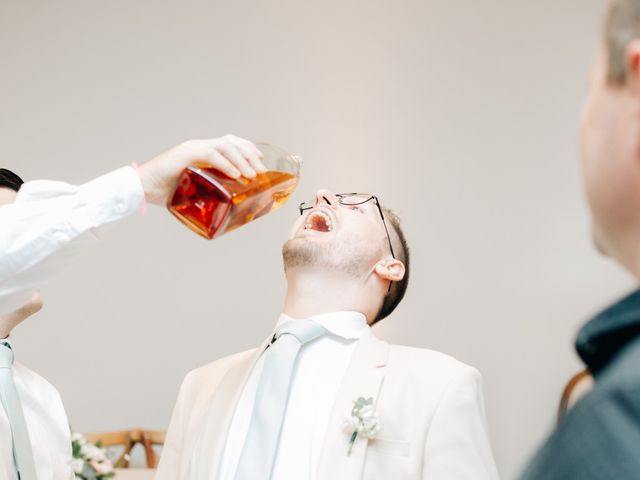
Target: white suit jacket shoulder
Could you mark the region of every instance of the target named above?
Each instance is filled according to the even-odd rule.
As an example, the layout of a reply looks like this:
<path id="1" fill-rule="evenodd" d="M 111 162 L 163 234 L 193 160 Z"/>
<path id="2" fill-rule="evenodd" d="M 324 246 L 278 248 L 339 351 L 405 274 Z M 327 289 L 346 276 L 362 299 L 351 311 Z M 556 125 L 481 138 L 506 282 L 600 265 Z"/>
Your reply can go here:
<path id="1" fill-rule="evenodd" d="M 467 372 L 473 371 L 478 372 L 475 368 L 464 363 L 449 355 L 430 349 L 389 344 L 389 354 L 388 365 L 391 367 L 401 367 L 409 376 L 418 375 L 421 379 L 426 379 L 425 373 L 429 373 L 431 377 L 431 382 L 445 382 L 453 376 Z"/>
<path id="2" fill-rule="evenodd" d="M 255 348 L 246 351 L 227 356 L 213 362 L 206 364 L 191 371 L 186 375 L 182 383 L 180 390 L 176 408 L 182 407 L 181 417 L 185 420 L 191 416 L 196 422 L 199 416 L 204 413 L 211 397 L 217 390 L 226 373 L 237 364 L 251 356 L 255 352 Z"/>
<path id="3" fill-rule="evenodd" d="M 25 419 L 30 435 L 37 476 L 42 479 L 66 479 L 71 477 L 71 437 L 69 425 L 62 401 L 58 392 L 48 381 L 22 364 L 16 361 L 13 366 L 13 375 L 23 408 Z M 0 407 L 0 479 L 18 479 L 14 469 L 10 426 L 4 410 Z"/>
<path id="4" fill-rule="evenodd" d="M 220 382 L 228 370 L 252 355 L 256 349 L 251 349 L 245 351 L 230 355 L 204 365 L 191 371 L 186 375 L 181 388 L 189 399 L 204 395 L 216 390 Z"/>
<path id="5" fill-rule="evenodd" d="M 411 438 L 412 449 L 420 444 L 422 452 L 422 478 L 481 479 L 497 479 L 498 475 L 492 454 L 486 418 L 481 376 L 478 370 L 448 355 L 432 350 L 402 346 L 390 345 L 387 369 L 378 404 L 378 412 L 382 418 L 394 419 L 387 422 L 384 436 L 394 440 Z"/>
<path id="6" fill-rule="evenodd" d="M 482 383 L 481 376 L 478 370 L 448 355 L 433 350 L 395 345 L 389 345 L 389 354 L 384 388 L 396 391 L 412 392 L 413 398 L 420 398 L 433 413 L 445 394 L 452 391 L 462 391 L 475 392 L 474 397 L 482 398 Z"/>
<path id="7" fill-rule="evenodd" d="M 56 403 L 62 403 L 58 390 L 47 380 L 18 361 L 15 361 L 13 365 L 14 377 L 16 385 L 24 385 L 25 391 L 28 390 L 35 397 L 51 399 L 55 399 Z"/>
<path id="8" fill-rule="evenodd" d="M 183 380 L 172 415 L 156 476 L 156 480 L 175 480 L 182 477 L 189 460 L 189 442 L 193 442 L 195 433 L 207 413 L 211 398 L 215 393 L 228 371 L 240 362 L 245 360 L 255 352 L 254 349 L 225 357 L 190 371 Z"/>

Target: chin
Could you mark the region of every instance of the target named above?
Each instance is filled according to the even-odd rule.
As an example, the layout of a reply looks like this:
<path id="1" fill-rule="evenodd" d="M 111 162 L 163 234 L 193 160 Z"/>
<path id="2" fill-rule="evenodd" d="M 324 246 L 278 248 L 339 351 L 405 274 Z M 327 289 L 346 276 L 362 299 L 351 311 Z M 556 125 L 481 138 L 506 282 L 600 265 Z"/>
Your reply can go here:
<path id="1" fill-rule="evenodd" d="M 594 226 L 592 226 L 592 230 L 591 234 L 592 238 L 592 242 L 597 251 L 601 254 L 608 257 L 611 256 L 609 250 L 606 246 L 606 242 L 604 239 L 604 235 Z"/>
<path id="2" fill-rule="evenodd" d="M 332 242 L 320 241 L 316 238 L 300 237 L 295 237 L 288 240 L 284 245 L 282 250 L 285 272 L 288 268 L 305 267 L 325 267 L 337 269 L 342 269 L 345 262 L 338 247 Z"/>
<path id="3" fill-rule="evenodd" d="M 302 237 L 293 237 L 286 241 L 282 249 L 283 261 L 285 269 L 313 264 L 318 255 L 317 248 L 309 239 Z"/>

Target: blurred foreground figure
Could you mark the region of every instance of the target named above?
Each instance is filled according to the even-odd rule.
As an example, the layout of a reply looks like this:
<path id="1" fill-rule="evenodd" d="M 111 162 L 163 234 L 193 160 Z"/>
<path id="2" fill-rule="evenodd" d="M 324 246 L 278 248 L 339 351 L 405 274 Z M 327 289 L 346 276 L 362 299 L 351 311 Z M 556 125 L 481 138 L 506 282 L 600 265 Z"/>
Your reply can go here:
<path id="1" fill-rule="evenodd" d="M 600 251 L 616 260 L 623 267 L 640 280 L 640 0 L 612 0 L 608 4 L 603 36 L 592 73 L 590 94 L 587 101 L 581 125 L 581 155 L 585 187 L 592 216 L 594 240 Z M 523 475 L 523 479 L 567 480 L 640 479 L 640 291 L 636 291 L 601 313 L 583 327 L 576 340 L 576 349 L 595 379 L 595 388 L 575 405 L 535 457 Z"/>

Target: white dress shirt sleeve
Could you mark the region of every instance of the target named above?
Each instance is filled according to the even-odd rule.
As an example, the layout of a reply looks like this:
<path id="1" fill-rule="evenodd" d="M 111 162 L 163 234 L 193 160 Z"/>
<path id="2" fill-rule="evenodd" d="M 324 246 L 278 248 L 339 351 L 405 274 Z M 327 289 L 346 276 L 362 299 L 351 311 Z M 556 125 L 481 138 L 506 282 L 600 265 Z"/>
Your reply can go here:
<path id="1" fill-rule="evenodd" d="M 472 367 L 465 367 L 463 371 L 452 380 L 439 402 L 437 410 L 430 427 L 426 442 L 422 479 L 474 480 L 495 480 L 499 478 L 493 457 L 489 439 L 485 412 L 480 373 Z"/>
<path id="2" fill-rule="evenodd" d="M 96 238 L 101 226 L 131 215 L 139 208 L 144 197 L 144 192 L 137 172 L 132 167 L 124 167 L 79 186 L 59 182 L 43 180 L 23 183 L 14 203 L 0 207 L 0 314 L 11 312 L 28 302 L 37 289 L 62 267 L 67 259 L 78 252 L 89 241 Z"/>

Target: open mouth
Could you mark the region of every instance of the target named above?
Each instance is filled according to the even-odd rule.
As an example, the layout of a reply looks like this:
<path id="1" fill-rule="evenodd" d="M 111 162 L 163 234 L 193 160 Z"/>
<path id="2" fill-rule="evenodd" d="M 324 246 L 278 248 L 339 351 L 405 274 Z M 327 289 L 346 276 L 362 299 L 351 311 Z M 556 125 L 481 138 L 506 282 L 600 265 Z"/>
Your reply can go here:
<path id="1" fill-rule="evenodd" d="M 333 228 L 332 220 L 330 216 L 326 214 L 321 211 L 314 211 L 308 215 L 304 228 L 306 230 L 314 230 L 320 232 L 331 232 Z"/>

